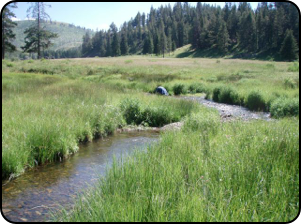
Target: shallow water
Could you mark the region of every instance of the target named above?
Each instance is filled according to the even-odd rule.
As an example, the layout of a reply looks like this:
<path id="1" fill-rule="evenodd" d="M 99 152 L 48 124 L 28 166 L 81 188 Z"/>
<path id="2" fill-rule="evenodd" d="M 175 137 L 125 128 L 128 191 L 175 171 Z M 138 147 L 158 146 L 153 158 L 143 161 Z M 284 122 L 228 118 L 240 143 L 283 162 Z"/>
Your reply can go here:
<path id="1" fill-rule="evenodd" d="M 219 112 L 222 118 L 229 119 L 234 118 L 238 118 L 244 120 L 257 119 L 268 120 L 272 120 L 270 114 L 271 113 L 263 112 L 257 112 L 251 111 L 244 107 L 235 105 L 231 105 L 220 103 L 213 102 L 212 100 L 207 100 L 203 97 L 199 96 L 185 96 L 180 98 L 196 101 L 203 105 L 208 107 L 217 109 Z"/>
<path id="2" fill-rule="evenodd" d="M 111 165 L 114 157 L 119 158 L 128 156 L 134 149 L 145 150 L 148 145 L 159 140 L 159 133 L 153 132 L 133 132 L 131 133 L 120 133 L 101 139 L 96 140 L 91 143 L 82 144 L 79 151 L 64 161 L 50 164 L 43 166 L 37 167 L 24 173 L 21 176 L 2 186 L 2 210 L 6 218 L 12 222 L 28 221 L 49 221 L 50 213 L 59 210 L 62 206 L 66 208 L 70 207 L 79 193 L 91 186 L 106 172 L 106 167 Z"/>

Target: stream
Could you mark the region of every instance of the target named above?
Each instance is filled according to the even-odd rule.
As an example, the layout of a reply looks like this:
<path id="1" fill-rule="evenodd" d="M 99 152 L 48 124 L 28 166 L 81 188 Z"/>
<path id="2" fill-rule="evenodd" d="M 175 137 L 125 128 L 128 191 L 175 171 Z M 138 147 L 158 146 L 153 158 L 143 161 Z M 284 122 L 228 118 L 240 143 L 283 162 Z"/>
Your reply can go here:
<path id="1" fill-rule="evenodd" d="M 222 119 L 225 120 L 239 119 L 244 120 L 256 119 L 260 119 L 269 121 L 272 120 L 270 113 L 264 112 L 257 112 L 251 111 L 244 107 L 235 105 L 230 105 L 221 103 L 217 103 L 211 100 L 208 100 L 201 96 L 184 96 L 179 98 L 189 100 L 191 100 L 199 102 L 201 104 L 210 108 L 214 108 L 218 110 Z"/>
<path id="2" fill-rule="evenodd" d="M 112 164 L 114 155 L 118 160 L 122 155 L 123 159 L 136 149 L 140 150 L 144 150 L 151 144 L 158 141 L 159 136 L 159 132 L 141 131 L 142 132 L 119 133 L 109 136 L 103 139 L 98 139 L 92 142 L 81 144 L 78 152 L 61 162 L 52 163 L 29 170 L 15 179 L 7 183 L 2 185 L 2 211 L 7 220 L 14 222 L 20 222 L 45 221 L 49 220 L 51 213 L 56 211 L 63 207 L 67 209 L 72 207 L 72 203 L 78 196 L 82 192 L 98 181 L 100 176 L 104 176 L 107 168 Z"/>
<path id="3" fill-rule="evenodd" d="M 78 195 L 94 184 L 98 180 L 100 176 L 104 176 L 107 168 L 111 165 L 114 157 L 119 158 L 128 156 L 134 149 L 145 150 L 148 145 L 158 141 L 159 137 L 159 133 L 155 131 L 135 131 L 133 132 L 123 132 L 114 134 L 103 139 L 98 139 L 92 142 L 80 145 L 80 150 L 69 158 L 63 161 L 36 167 L 27 171 L 19 177 L 7 183 L 2 183 L 2 211 L 5 217 L 12 222 L 19 222 L 46 221 L 50 219 L 51 213 L 56 211 L 63 207 L 66 209 L 71 208 Z M 214 108 L 218 110 L 223 120 L 241 119 L 244 120 L 256 119 L 271 120 L 270 114 L 263 112 L 253 112 L 243 107 L 239 106 L 223 104 L 204 99 L 204 97 L 196 96 L 183 96 L 178 98 L 196 101 L 208 107 Z"/>

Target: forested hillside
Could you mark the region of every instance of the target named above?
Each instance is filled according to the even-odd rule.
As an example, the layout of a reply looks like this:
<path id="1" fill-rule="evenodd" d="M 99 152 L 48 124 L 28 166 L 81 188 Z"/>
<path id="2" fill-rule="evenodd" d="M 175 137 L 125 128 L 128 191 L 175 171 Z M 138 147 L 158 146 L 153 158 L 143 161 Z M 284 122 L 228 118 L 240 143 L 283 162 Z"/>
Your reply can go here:
<path id="1" fill-rule="evenodd" d="M 47 21 L 49 22 L 44 22 L 43 26 L 45 26 L 47 30 L 58 34 L 58 38 L 53 39 L 53 46 L 50 47 L 50 50 L 55 51 L 65 51 L 77 47 L 81 46 L 82 40 L 83 35 L 87 32 L 93 34 L 92 30 L 66 23 L 53 21 Z M 24 40 L 25 36 L 24 31 L 32 25 L 35 22 L 31 20 L 24 20 L 22 21 L 16 21 L 17 26 L 13 28 L 13 32 L 16 34 L 16 38 L 13 43 L 17 48 L 20 53 L 21 51 L 21 46 L 24 46 Z"/>
<path id="2" fill-rule="evenodd" d="M 214 55 L 221 56 L 230 55 L 233 57 L 249 57 L 265 58 L 285 60 L 293 60 L 297 59 L 299 50 L 299 13 L 296 7 L 292 3 L 286 2 L 266 3 L 262 1 L 254 11 L 249 4 L 245 2 L 237 3 L 226 3 L 224 8 L 207 4 L 197 3 L 196 7 L 191 6 L 186 2 L 184 3 L 176 3 L 173 7 L 170 5 L 162 6 L 157 9 L 151 8 L 147 15 L 138 13 L 134 18 L 126 22 L 118 29 L 116 25 L 112 23 L 109 30 L 96 32 L 94 36 L 86 33 L 83 38 L 83 42 L 81 52 L 81 57 L 101 56 L 99 57 L 124 55 L 131 54 L 150 54 L 163 55 L 176 49 L 188 44 L 192 46 L 190 50 L 197 52 L 206 52 L 206 56 Z M 284 54 L 284 47 L 281 46 L 285 46 L 286 51 Z"/>

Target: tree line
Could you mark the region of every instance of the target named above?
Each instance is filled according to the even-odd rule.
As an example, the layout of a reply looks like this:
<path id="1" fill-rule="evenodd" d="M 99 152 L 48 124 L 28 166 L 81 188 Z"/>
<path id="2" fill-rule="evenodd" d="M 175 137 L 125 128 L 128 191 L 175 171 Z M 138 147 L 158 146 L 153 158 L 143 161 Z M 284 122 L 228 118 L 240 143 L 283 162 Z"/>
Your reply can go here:
<path id="1" fill-rule="evenodd" d="M 195 7 L 186 2 L 184 3 L 177 2 L 174 6 L 168 5 L 162 6 L 157 9 L 151 8 L 148 14 L 138 12 L 136 16 L 128 21 L 123 23 L 119 29 L 113 22 L 108 30 L 101 30 L 97 32 L 92 37 L 88 31 L 83 37 L 83 42 L 81 48 L 73 48 L 68 50 L 52 51 L 47 50 L 51 43 L 50 40 L 56 37 L 56 35 L 40 27 L 38 18 L 33 9 L 38 12 L 38 2 L 31 7 L 32 14 L 37 21 L 36 25 L 32 29 L 27 31 L 27 40 L 26 44 L 23 48 L 25 52 L 37 52 L 41 58 L 41 48 L 43 51 L 43 56 L 51 58 L 72 57 L 113 57 L 131 54 L 152 54 L 165 56 L 176 49 L 191 43 L 192 49 L 201 51 L 208 50 L 216 53 L 221 56 L 228 54 L 235 54 L 243 56 L 258 54 L 269 54 L 282 59 L 291 61 L 298 59 L 299 47 L 299 12 L 295 5 L 289 2 L 260 2 L 255 10 L 252 9 L 249 3 L 245 2 L 236 3 L 226 2 L 224 7 L 210 5 L 198 2 Z M 48 15 L 44 11 L 44 2 L 40 6 L 43 10 L 39 13 L 46 18 Z M 9 39 L 14 37 L 7 32 L 7 43 L 9 43 Z M 42 17 L 39 21 L 44 21 Z"/>
<path id="2" fill-rule="evenodd" d="M 298 57 L 299 47 L 299 13 L 296 7 L 292 3 L 286 2 L 275 2 L 273 3 L 261 2 L 254 11 L 248 2 L 234 3 L 227 2 L 223 8 L 207 4 L 197 3 L 196 7 L 190 5 L 186 2 L 182 3 L 177 2 L 172 8 L 170 4 L 156 9 L 152 7 L 147 15 L 139 13 L 128 22 L 124 22 L 119 30 L 113 22 L 107 31 L 102 30 L 97 32 L 92 38 L 88 33 L 83 37 L 83 42 L 81 51 L 82 57 L 90 57 L 97 56 L 101 57 L 127 55 L 128 54 L 150 54 L 163 55 L 187 44 L 191 44 L 193 49 L 200 50 L 210 49 L 223 55 L 235 52 L 240 52 L 243 54 L 249 54 L 261 52 L 269 52 L 275 55 L 279 54 L 284 60 L 294 60 Z"/>

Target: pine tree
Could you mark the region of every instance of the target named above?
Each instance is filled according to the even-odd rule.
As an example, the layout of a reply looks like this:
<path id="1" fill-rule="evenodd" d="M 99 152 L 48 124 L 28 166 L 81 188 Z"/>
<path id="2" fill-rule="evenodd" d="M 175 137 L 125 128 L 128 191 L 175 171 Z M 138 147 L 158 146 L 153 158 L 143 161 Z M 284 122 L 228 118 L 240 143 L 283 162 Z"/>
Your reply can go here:
<path id="1" fill-rule="evenodd" d="M 293 35 L 293 31 L 291 30 L 286 30 L 285 37 L 281 47 L 280 52 L 279 52 L 283 60 L 290 61 L 296 60 L 298 57 L 298 53 L 297 55 L 298 49 L 298 47 L 295 39 Z"/>
<path id="2" fill-rule="evenodd" d="M 240 19 L 239 26 L 238 38 L 239 44 L 240 49 L 250 52 L 254 51 L 256 48 L 256 39 L 255 22 L 254 18 L 253 13 L 252 11 L 244 11 Z"/>
<path id="3" fill-rule="evenodd" d="M 15 39 L 15 35 L 12 30 L 13 26 L 14 27 L 18 25 L 10 19 L 13 17 L 15 17 L 15 14 L 10 10 L 13 8 L 17 8 L 16 3 L 12 3 L 3 8 L 2 15 L 2 59 L 6 58 L 5 57 L 5 52 L 11 52 L 16 50 L 16 47 L 12 44 L 12 40 Z"/>
<path id="4" fill-rule="evenodd" d="M 219 51 L 224 54 L 225 53 L 227 53 L 229 44 L 229 35 L 227 29 L 226 23 L 224 22 L 223 21 L 219 30 L 217 41 Z"/>
<path id="5" fill-rule="evenodd" d="M 115 56 L 120 56 L 121 53 L 120 48 L 120 42 L 118 32 L 118 30 L 115 24 L 113 22 L 110 26 L 110 28 L 113 34 L 112 43 L 111 42 L 112 48 L 111 46 L 112 52 L 112 56 L 117 57 Z"/>
<path id="6" fill-rule="evenodd" d="M 163 59 L 164 57 L 164 56 L 166 48 L 166 40 L 165 29 L 164 24 L 162 19 L 160 23 L 160 28 L 159 33 L 160 31 L 160 43 L 161 51 L 163 55 Z"/>
<path id="7" fill-rule="evenodd" d="M 152 48 L 154 48 L 152 38 L 149 32 L 147 32 L 145 36 L 143 47 L 143 54 L 152 54 L 154 49 Z"/>
<path id="8" fill-rule="evenodd" d="M 112 56 L 111 40 L 111 33 L 109 29 L 108 32 L 106 34 L 106 41 L 107 39 L 106 43 L 107 41 L 106 48 L 106 55 L 107 57 Z"/>
<path id="9" fill-rule="evenodd" d="M 126 31 L 123 31 L 121 35 L 121 40 L 120 47 L 121 55 L 127 55 L 129 51 L 127 39 Z"/>
<path id="10" fill-rule="evenodd" d="M 196 49 L 200 49 L 200 42 L 201 32 L 200 21 L 198 13 L 197 13 L 194 18 L 193 28 L 192 41 L 192 47 Z"/>
<path id="11" fill-rule="evenodd" d="M 284 34 L 284 28 L 285 20 L 284 11 L 282 7 L 275 12 L 276 15 L 275 16 L 273 30 L 273 34 L 272 32 L 273 38 L 272 47 L 278 50 L 280 50 L 279 49 L 281 45 L 281 40 L 283 40 Z"/>
<path id="12" fill-rule="evenodd" d="M 90 56 L 91 52 L 93 48 L 91 37 L 90 38 L 89 32 L 86 32 L 85 36 L 83 37 L 82 52 L 81 52 L 84 58 L 85 57 Z"/>
<path id="13" fill-rule="evenodd" d="M 44 25 L 42 28 L 42 24 L 49 19 L 50 19 L 49 15 L 46 13 L 45 8 L 46 6 L 51 7 L 50 5 L 47 5 L 43 2 L 34 2 L 36 3 L 32 3 L 31 7 L 27 10 L 28 16 L 31 14 L 32 18 L 35 18 L 36 22 L 34 25 L 25 30 L 26 37 L 25 38 L 25 46 L 21 47 L 24 51 L 25 52 L 34 52 L 38 54 L 38 59 L 42 58 L 41 57 L 41 50 L 44 50 L 43 51 L 48 48 L 52 45 L 51 40 L 51 39 L 59 37 L 58 36 L 58 35 L 49 31 L 46 30 Z"/>

